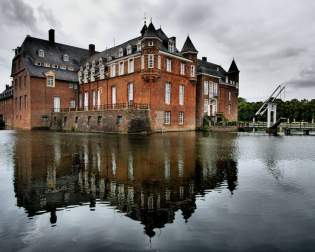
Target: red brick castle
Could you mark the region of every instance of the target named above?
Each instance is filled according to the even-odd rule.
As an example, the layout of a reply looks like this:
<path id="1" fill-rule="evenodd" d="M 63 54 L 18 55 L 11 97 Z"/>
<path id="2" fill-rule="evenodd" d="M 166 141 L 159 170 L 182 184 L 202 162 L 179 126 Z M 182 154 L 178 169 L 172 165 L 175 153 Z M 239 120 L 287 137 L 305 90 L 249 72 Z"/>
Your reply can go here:
<path id="1" fill-rule="evenodd" d="M 21 46 L 17 48 L 12 62 L 13 96 L 10 96 L 13 114 L 10 123 L 12 127 L 25 129 L 46 128 L 83 131 L 110 132 L 133 132 L 144 131 L 148 132 L 194 130 L 203 127 L 205 121 L 216 122 L 220 120 L 237 121 L 237 102 L 239 82 L 239 71 L 234 60 L 227 72 L 221 66 L 211 63 L 204 56 L 200 61 L 197 57 L 198 52 L 188 35 L 181 50 L 177 50 L 176 37 L 168 37 L 161 28 L 156 29 L 152 22 L 148 26 L 144 24 L 138 37 L 132 39 L 122 44 L 100 52 L 95 52 L 95 46 L 91 44 L 87 50 L 55 42 L 54 30 L 49 30 L 49 40 L 44 40 L 27 36 Z M 3 118 L 8 118 L 6 112 L 11 110 L 0 110 Z"/>

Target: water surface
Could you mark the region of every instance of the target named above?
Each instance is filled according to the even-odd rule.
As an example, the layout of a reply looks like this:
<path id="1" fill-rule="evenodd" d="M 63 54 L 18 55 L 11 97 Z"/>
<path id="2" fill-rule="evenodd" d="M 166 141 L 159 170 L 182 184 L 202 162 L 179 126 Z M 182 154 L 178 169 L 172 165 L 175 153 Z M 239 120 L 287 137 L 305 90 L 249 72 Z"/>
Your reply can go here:
<path id="1" fill-rule="evenodd" d="M 189 132 L 140 136 L 54 133 L 50 132 L 30 132 L 0 131 L 0 251 L 120 251 L 315 251 L 315 136 L 293 136 L 275 137 L 229 133 L 216 134 Z"/>

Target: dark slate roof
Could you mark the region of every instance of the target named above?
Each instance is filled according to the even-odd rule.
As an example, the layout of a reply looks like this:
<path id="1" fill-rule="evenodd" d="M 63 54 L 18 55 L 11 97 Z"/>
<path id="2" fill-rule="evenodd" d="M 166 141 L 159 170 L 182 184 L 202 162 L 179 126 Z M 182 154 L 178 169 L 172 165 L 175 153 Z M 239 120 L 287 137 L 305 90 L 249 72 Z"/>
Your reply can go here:
<path id="1" fill-rule="evenodd" d="M 188 35 L 181 51 L 181 53 L 189 52 L 198 53 L 198 52 L 192 42 L 189 36 Z"/>
<path id="2" fill-rule="evenodd" d="M 51 70 L 55 72 L 56 76 L 56 79 L 61 80 L 74 82 L 78 82 L 77 72 L 79 69 L 81 64 L 88 56 L 88 50 L 67 45 L 58 43 L 53 43 L 46 40 L 41 39 L 27 36 L 23 43 L 21 47 L 21 53 L 23 60 L 25 66 L 30 75 L 36 77 L 45 77 L 45 73 Z M 36 62 L 41 62 L 43 66 L 45 63 L 54 64 L 59 66 L 62 65 L 73 68 L 73 71 L 67 70 L 63 70 L 59 68 L 55 68 L 40 66 L 35 65 Z M 44 58 L 38 57 L 38 50 L 44 49 Z M 69 56 L 69 61 L 63 61 L 63 55 L 66 54 Z"/>
<path id="3" fill-rule="evenodd" d="M 214 76 L 221 78 L 225 78 L 226 75 L 226 71 L 219 65 L 213 63 L 198 59 L 197 62 L 197 72 L 200 73 L 208 74 Z"/>
<path id="4" fill-rule="evenodd" d="M 143 36 L 148 27 L 147 26 L 145 22 L 144 25 L 142 28 L 140 32 L 142 35 Z"/>
<path id="5" fill-rule="evenodd" d="M 6 86 L 5 90 L 1 93 L 0 94 L 0 100 L 3 100 L 8 99 L 13 97 L 13 86 L 6 85 Z"/>
<path id="6" fill-rule="evenodd" d="M 228 71 L 230 73 L 237 72 L 238 74 L 239 70 L 235 62 L 234 58 L 233 58 L 232 62 Z"/>
<path id="7" fill-rule="evenodd" d="M 150 37 L 155 37 L 159 38 L 159 36 L 158 36 L 155 28 L 152 22 L 151 22 L 148 27 L 143 36 L 143 38 L 149 37 L 152 38 Z"/>
<path id="8" fill-rule="evenodd" d="M 126 54 L 126 49 L 128 45 L 131 45 L 132 47 L 132 53 L 135 53 L 137 49 L 137 43 L 141 40 L 141 36 L 140 36 L 138 37 L 137 37 L 114 47 L 110 48 L 98 53 L 96 53 L 85 60 L 85 62 L 91 62 L 94 60 L 96 61 L 100 59 L 101 58 L 106 60 L 108 56 L 111 56 L 113 60 L 117 58 L 118 58 L 120 48 L 123 48 L 124 52 L 124 54 L 123 58 Z"/>
<path id="9" fill-rule="evenodd" d="M 156 30 L 156 32 L 159 37 L 162 41 L 168 41 L 168 37 L 167 36 L 161 28 L 160 28 Z"/>

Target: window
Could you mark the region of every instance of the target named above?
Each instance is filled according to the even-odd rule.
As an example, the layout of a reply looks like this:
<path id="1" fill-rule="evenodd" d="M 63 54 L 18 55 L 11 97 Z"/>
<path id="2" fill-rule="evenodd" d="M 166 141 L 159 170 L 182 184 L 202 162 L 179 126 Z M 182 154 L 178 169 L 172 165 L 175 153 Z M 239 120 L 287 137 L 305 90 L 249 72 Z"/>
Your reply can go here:
<path id="1" fill-rule="evenodd" d="M 88 92 L 85 92 L 84 95 L 84 110 L 88 110 L 89 100 L 89 96 Z"/>
<path id="2" fill-rule="evenodd" d="M 195 77 L 195 65 L 191 65 L 191 77 Z"/>
<path id="3" fill-rule="evenodd" d="M 50 67 L 51 66 L 50 63 L 45 62 L 44 65 L 44 67 Z"/>
<path id="4" fill-rule="evenodd" d="M 69 55 L 68 54 L 64 54 L 63 57 L 63 61 L 67 61 L 65 62 L 69 61 Z"/>
<path id="5" fill-rule="evenodd" d="M 228 96 L 228 100 L 231 101 L 231 92 L 229 90 Z"/>
<path id="6" fill-rule="evenodd" d="M 214 95 L 213 88 L 213 82 L 210 81 L 209 84 L 209 96 L 211 99 Z"/>
<path id="7" fill-rule="evenodd" d="M 178 117 L 178 123 L 179 125 L 183 125 L 184 123 L 184 112 L 179 112 Z"/>
<path id="8" fill-rule="evenodd" d="M 119 51 L 119 57 L 122 57 L 123 55 L 123 48 L 120 48 Z"/>
<path id="9" fill-rule="evenodd" d="M 171 59 L 167 58 L 166 61 L 166 70 L 167 72 L 171 72 L 172 70 L 172 63 Z"/>
<path id="10" fill-rule="evenodd" d="M 24 95 L 24 107 L 26 110 L 27 106 L 27 95 Z"/>
<path id="11" fill-rule="evenodd" d="M 96 93 L 96 92 L 97 91 L 93 90 L 92 95 L 92 105 L 94 109 L 96 105 L 96 98 L 97 100 Z"/>
<path id="12" fill-rule="evenodd" d="M 213 83 L 213 94 L 214 96 L 218 96 L 218 84 L 217 83 Z"/>
<path id="13" fill-rule="evenodd" d="M 129 103 L 133 102 L 134 98 L 134 96 L 133 83 L 129 83 L 128 86 L 128 92 L 127 90 L 128 94 L 128 103 Z"/>
<path id="14" fill-rule="evenodd" d="M 100 125 L 102 120 L 102 116 L 98 116 L 97 119 L 97 124 Z"/>
<path id="15" fill-rule="evenodd" d="M 95 71 L 93 67 L 91 70 L 90 77 L 90 81 L 93 82 L 95 81 Z"/>
<path id="16" fill-rule="evenodd" d="M 158 55 L 158 69 L 161 69 L 161 57 L 162 56 Z"/>
<path id="17" fill-rule="evenodd" d="M 205 113 L 208 112 L 209 99 L 208 101 L 208 99 L 204 99 L 204 111 Z"/>
<path id="18" fill-rule="evenodd" d="M 148 46 L 153 46 L 154 45 L 153 41 L 149 41 L 148 44 Z"/>
<path id="19" fill-rule="evenodd" d="M 208 81 L 204 81 L 204 95 L 208 95 L 209 93 L 209 82 Z"/>
<path id="20" fill-rule="evenodd" d="M 171 112 L 169 111 L 165 111 L 164 114 L 164 124 L 166 125 L 170 125 L 171 119 Z"/>
<path id="21" fill-rule="evenodd" d="M 55 80 L 54 76 L 47 76 L 47 86 L 50 87 L 54 87 L 55 85 Z"/>
<path id="22" fill-rule="evenodd" d="M 68 68 L 64 65 L 60 65 L 60 69 L 65 70 Z"/>
<path id="23" fill-rule="evenodd" d="M 123 75 L 124 73 L 124 62 L 123 61 L 119 63 L 119 75 Z"/>
<path id="24" fill-rule="evenodd" d="M 58 68 L 58 65 L 56 64 L 52 64 L 52 68 Z"/>
<path id="25" fill-rule="evenodd" d="M 100 80 L 101 78 L 101 80 L 105 78 L 105 68 L 103 64 L 101 64 L 99 68 Z"/>
<path id="26" fill-rule="evenodd" d="M 142 55 L 141 58 L 141 69 L 144 69 L 144 55 Z"/>
<path id="27" fill-rule="evenodd" d="M 180 73 L 181 75 L 185 75 L 185 65 L 186 64 L 182 63 L 180 65 Z"/>
<path id="28" fill-rule="evenodd" d="M 138 52 L 141 51 L 141 44 L 140 40 L 137 44 L 137 50 Z"/>
<path id="29" fill-rule="evenodd" d="M 128 73 L 133 73 L 134 71 L 134 59 L 132 58 L 128 60 Z"/>
<path id="30" fill-rule="evenodd" d="M 45 56 L 44 50 L 40 49 L 38 52 L 38 56 L 42 58 L 46 57 Z"/>
<path id="31" fill-rule="evenodd" d="M 228 114 L 231 114 L 231 104 L 229 104 L 228 107 Z"/>
<path id="32" fill-rule="evenodd" d="M 169 105 L 170 104 L 171 96 L 171 85 L 168 81 L 165 86 L 165 104 Z"/>
<path id="33" fill-rule="evenodd" d="M 76 104 L 75 100 L 70 100 L 69 105 L 70 108 L 75 108 Z"/>
<path id="34" fill-rule="evenodd" d="M 88 83 L 88 69 L 85 69 L 84 71 L 84 75 L 83 79 L 84 83 Z"/>
<path id="35" fill-rule="evenodd" d="M 184 105 L 184 85 L 179 85 L 179 105 Z"/>
<path id="36" fill-rule="evenodd" d="M 173 41 L 169 41 L 168 48 L 169 46 L 168 50 L 169 48 L 169 52 L 174 53 L 175 49 L 175 46 Z"/>
<path id="37" fill-rule="evenodd" d="M 113 85 L 111 89 L 112 93 L 112 98 L 111 96 L 112 100 L 112 104 L 115 105 L 116 103 L 116 87 L 114 86 Z"/>
<path id="38" fill-rule="evenodd" d="M 132 54 L 132 47 L 133 46 L 129 45 L 127 47 L 127 55 Z"/>
<path id="39" fill-rule="evenodd" d="M 148 57 L 148 68 L 153 68 L 154 66 L 154 55 L 153 54 L 149 54 Z"/>
<path id="40" fill-rule="evenodd" d="M 110 69 L 111 77 L 115 77 L 116 75 L 116 64 L 112 64 L 110 67 Z"/>

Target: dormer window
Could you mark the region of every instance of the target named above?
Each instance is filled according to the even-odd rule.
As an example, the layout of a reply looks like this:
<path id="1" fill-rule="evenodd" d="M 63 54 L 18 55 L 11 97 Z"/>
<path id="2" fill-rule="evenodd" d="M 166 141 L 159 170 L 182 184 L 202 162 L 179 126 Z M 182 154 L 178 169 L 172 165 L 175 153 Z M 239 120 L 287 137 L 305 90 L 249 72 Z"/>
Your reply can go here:
<path id="1" fill-rule="evenodd" d="M 123 48 L 120 48 L 119 51 L 119 57 L 122 57 L 123 55 Z"/>
<path id="2" fill-rule="evenodd" d="M 42 63 L 37 61 L 36 63 L 35 61 L 35 65 L 38 66 L 42 66 Z"/>
<path id="3" fill-rule="evenodd" d="M 60 65 L 60 69 L 65 70 L 67 69 L 66 65 Z"/>
<path id="4" fill-rule="evenodd" d="M 133 46 L 129 45 L 127 47 L 127 55 L 131 54 L 132 52 L 132 47 Z"/>
<path id="5" fill-rule="evenodd" d="M 63 61 L 68 62 L 69 60 L 69 55 L 68 54 L 64 54 L 63 57 Z"/>
<path id="6" fill-rule="evenodd" d="M 168 46 L 169 52 L 174 53 L 175 49 L 174 42 L 173 41 L 169 41 Z"/>
<path id="7" fill-rule="evenodd" d="M 141 51 L 141 42 L 138 42 L 137 45 L 137 50 L 138 52 Z"/>
<path id="8" fill-rule="evenodd" d="M 58 65 L 54 64 L 53 63 L 52 68 L 58 68 Z"/>
<path id="9" fill-rule="evenodd" d="M 99 65 L 102 65 L 103 63 L 103 59 L 101 57 L 99 60 Z"/>
<path id="10" fill-rule="evenodd" d="M 92 62 L 92 68 L 94 68 L 96 64 L 94 60 Z"/>
<path id="11" fill-rule="evenodd" d="M 87 61 L 86 66 L 87 70 L 89 67 L 89 63 Z"/>
<path id="12" fill-rule="evenodd" d="M 154 45 L 153 41 L 149 41 L 148 44 L 148 46 L 153 46 Z"/>
<path id="13" fill-rule="evenodd" d="M 39 49 L 41 50 L 38 50 L 38 56 L 42 58 L 46 57 L 45 56 L 44 50 L 43 49 Z"/>
<path id="14" fill-rule="evenodd" d="M 111 55 L 110 57 L 109 55 L 107 58 L 107 61 L 111 61 L 112 59 Z"/>
<path id="15" fill-rule="evenodd" d="M 50 63 L 45 62 L 44 65 L 44 67 L 50 67 L 51 66 Z"/>
<path id="16" fill-rule="evenodd" d="M 74 68 L 72 66 L 68 66 L 68 70 L 70 71 L 74 71 Z"/>

